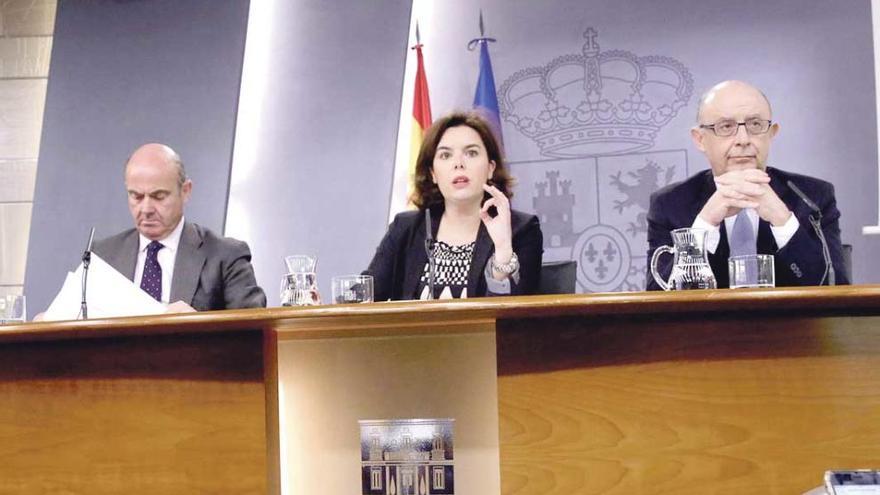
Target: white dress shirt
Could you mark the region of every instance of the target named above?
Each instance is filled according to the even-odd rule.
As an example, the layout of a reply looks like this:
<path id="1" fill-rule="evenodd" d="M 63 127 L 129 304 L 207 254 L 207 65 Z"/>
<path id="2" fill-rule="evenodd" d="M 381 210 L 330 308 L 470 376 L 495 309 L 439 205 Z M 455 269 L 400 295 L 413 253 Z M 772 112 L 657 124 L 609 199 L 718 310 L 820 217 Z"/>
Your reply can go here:
<path id="1" fill-rule="evenodd" d="M 782 249 L 791 239 L 799 227 L 799 223 L 794 214 L 791 214 L 786 223 L 778 227 L 770 225 L 771 230 L 777 245 L 778 249 Z M 706 247 L 709 253 L 714 254 L 720 242 L 720 226 L 714 226 L 697 216 L 691 227 L 707 230 L 707 236 Z M 759 217 L 757 213 L 754 209 L 749 208 L 745 210 L 750 221 L 757 241 L 759 224 Z M 724 221 L 727 237 L 729 240 L 733 229 L 734 223 L 737 215 L 735 214 L 725 218 Z"/>
<path id="2" fill-rule="evenodd" d="M 172 279 L 179 243 L 185 219 L 182 217 L 180 221 L 173 231 L 165 238 L 159 241 L 164 247 L 157 252 L 157 259 L 162 271 L 162 287 L 161 302 L 169 304 Z M 137 259 L 134 282 L 139 287 L 140 287 L 143 276 L 147 247 L 152 241 L 139 233 L 139 249 Z"/>

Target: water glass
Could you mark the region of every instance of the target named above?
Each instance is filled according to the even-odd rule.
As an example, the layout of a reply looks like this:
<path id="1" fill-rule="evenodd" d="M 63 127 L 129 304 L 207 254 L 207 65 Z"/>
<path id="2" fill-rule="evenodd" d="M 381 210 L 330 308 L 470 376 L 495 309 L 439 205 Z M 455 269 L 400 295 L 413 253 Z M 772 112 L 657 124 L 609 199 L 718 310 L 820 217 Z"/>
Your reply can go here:
<path id="1" fill-rule="evenodd" d="M 287 269 L 287 273 L 282 277 L 280 297 L 282 306 L 301 306 L 320 305 L 321 301 L 317 286 L 316 267 L 317 258 L 309 255 L 289 255 L 284 258 Z"/>
<path id="2" fill-rule="evenodd" d="M 364 303 L 373 301 L 373 277 L 369 275 L 348 275 L 332 277 L 332 292 L 333 302 L 337 304 Z"/>
<path id="3" fill-rule="evenodd" d="M 316 257 L 308 255 L 290 255 L 285 257 L 285 262 L 287 269 L 287 273 L 316 273 L 316 264 L 317 260 Z"/>
<path id="4" fill-rule="evenodd" d="M 755 254 L 730 257 L 728 264 L 729 272 L 730 288 L 734 289 L 739 288 L 760 288 L 775 287 L 775 275 L 774 256 L 767 254 Z"/>
<path id="5" fill-rule="evenodd" d="M 316 282 L 316 276 L 314 272 L 309 272 L 305 273 L 288 273 L 281 277 L 280 300 L 282 306 L 303 306 L 320 305 L 321 301 Z"/>
<path id="6" fill-rule="evenodd" d="M 11 324 L 22 323 L 26 321 L 26 299 L 24 295 L 7 295 L 0 297 L 0 324 Z"/>

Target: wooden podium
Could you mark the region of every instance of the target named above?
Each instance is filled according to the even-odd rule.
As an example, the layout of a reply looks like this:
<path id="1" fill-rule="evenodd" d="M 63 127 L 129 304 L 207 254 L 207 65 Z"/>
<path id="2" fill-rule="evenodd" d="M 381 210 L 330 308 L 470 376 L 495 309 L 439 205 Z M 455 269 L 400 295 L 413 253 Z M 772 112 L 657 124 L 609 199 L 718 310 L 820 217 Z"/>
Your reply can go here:
<path id="1" fill-rule="evenodd" d="M 455 418 L 455 490 L 457 494 L 618 494 L 651 493 L 684 494 L 801 493 L 820 484 L 824 470 L 880 466 L 880 286 L 572 295 L 251 310 L 9 326 L 0 329 L 0 493 L 108 494 L 112 493 L 357 494 L 361 491 L 359 419 L 436 417 Z"/>

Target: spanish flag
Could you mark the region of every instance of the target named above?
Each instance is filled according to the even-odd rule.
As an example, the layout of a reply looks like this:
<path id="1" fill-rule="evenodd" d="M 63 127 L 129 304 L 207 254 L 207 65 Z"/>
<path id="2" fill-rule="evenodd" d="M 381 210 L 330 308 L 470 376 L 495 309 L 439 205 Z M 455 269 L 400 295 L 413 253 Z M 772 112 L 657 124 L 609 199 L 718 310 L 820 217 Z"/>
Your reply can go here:
<path id="1" fill-rule="evenodd" d="M 428 86 L 425 72 L 422 51 L 422 45 L 418 40 L 418 26 L 417 29 L 417 44 L 411 48 L 416 51 L 417 57 L 417 64 L 412 112 L 412 129 L 410 143 L 410 159 L 409 163 L 410 191 L 413 189 L 413 181 L 417 157 L 423 140 L 424 134 L 432 123 L 431 109 Z"/>
<path id="2" fill-rule="evenodd" d="M 419 32 L 418 24 L 414 22 L 415 42 L 407 56 L 405 73 L 407 81 L 414 77 L 414 87 L 404 83 L 398 131 L 397 149 L 395 155 L 395 163 L 392 181 L 392 188 L 388 222 L 392 221 L 396 214 L 415 207 L 410 201 L 414 186 L 415 167 L 418 153 L 423 142 L 425 133 L 432 123 L 430 100 Z M 411 100 L 413 108 L 407 108 Z"/>

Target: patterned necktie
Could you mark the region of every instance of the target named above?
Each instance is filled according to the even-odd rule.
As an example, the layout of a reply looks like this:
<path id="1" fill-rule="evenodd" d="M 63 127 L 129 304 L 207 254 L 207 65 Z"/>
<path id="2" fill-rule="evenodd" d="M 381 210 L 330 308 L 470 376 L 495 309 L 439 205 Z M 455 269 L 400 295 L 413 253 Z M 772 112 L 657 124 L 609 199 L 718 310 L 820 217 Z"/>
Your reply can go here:
<path id="1" fill-rule="evenodd" d="M 159 241 L 152 241 L 147 247 L 147 251 L 141 283 L 141 288 L 156 300 L 161 302 L 162 290 L 162 269 L 158 261 L 157 254 L 160 249 L 164 247 Z"/>
<path id="2" fill-rule="evenodd" d="M 755 232 L 752 223 L 747 214 L 747 210 L 743 209 L 737 214 L 729 240 L 730 256 L 738 256 L 752 254 L 757 254 L 757 250 Z"/>

